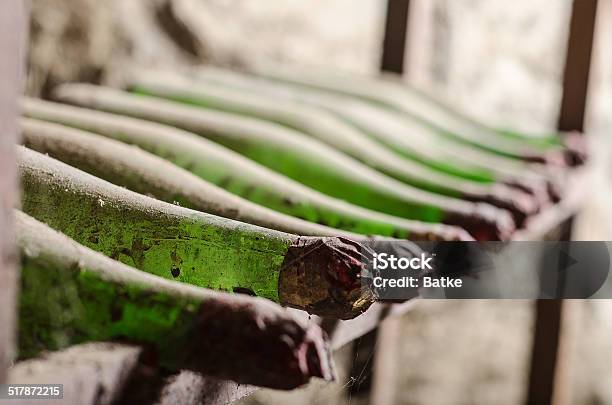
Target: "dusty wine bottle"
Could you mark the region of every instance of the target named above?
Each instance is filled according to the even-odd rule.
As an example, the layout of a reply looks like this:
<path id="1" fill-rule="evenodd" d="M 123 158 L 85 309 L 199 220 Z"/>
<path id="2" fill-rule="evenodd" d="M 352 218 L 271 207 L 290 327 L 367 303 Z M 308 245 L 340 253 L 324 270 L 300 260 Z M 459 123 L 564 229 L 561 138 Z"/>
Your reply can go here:
<path id="1" fill-rule="evenodd" d="M 385 146 L 394 145 L 386 138 L 392 138 L 389 133 L 406 140 L 403 144 L 411 153 L 405 152 L 410 169 L 418 162 L 431 168 L 456 176 L 484 183 L 493 181 L 495 174 L 490 171 L 500 170 L 486 160 L 497 159 L 496 163 L 514 169 L 521 168 L 520 162 L 497 157 L 481 152 L 485 157 L 485 164 L 480 164 L 477 158 L 475 162 L 472 156 L 465 157 L 459 152 L 450 163 L 444 147 L 448 142 L 434 132 L 427 134 L 429 138 L 421 139 L 423 130 L 413 123 L 412 126 L 384 125 L 387 119 L 397 120 L 389 111 L 371 105 L 357 98 L 260 78 L 212 68 L 203 68 L 193 72 L 188 76 L 171 72 L 144 71 L 138 70 L 132 73 L 127 83 L 133 91 L 211 108 L 221 109 L 274 121 L 313 135 L 347 153 L 358 156 L 367 153 L 367 148 L 360 148 L 356 152 L 351 139 L 355 138 L 378 150 L 389 152 L 387 148 L 381 147 L 382 142 Z M 461 145 L 453 145 L 462 152 L 478 153 L 471 148 Z M 300 117 L 305 105 L 318 107 L 315 111 L 311 108 L 305 111 L 311 117 Z M 317 121 L 332 121 L 335 128 L 330 129 L 328 124 L 322 127 Z M 339 131 L 343 134 L 338 142 L 333 135 Z M 372 142 L 365 134 L 380 142 Z M 331 118 L 324 110 L 334 113 Z M 275 98 L 275 102 L 270 101 L 271 96 Z"/>
<path id="2" fill-rule="evenodd" d="M 267 66 L 253 66 L 252 71 L 260 76 L 299 85 L 358 97 L 373 103 L 423 119 L 435 130 L 458 143 L 463 143 L 504 156 L 542 163 L 561 163 L 563 159 L 563 151 L 558 145 L 549 143 L 528 143 L 516 138 L 503 136 L 474 121 L 469 119 L 405 84 L 399 87 L 397 80 L 374 79 L 363 76 L 319 71 L 291 70 Z"/>
<path id="3" fill-rule="evenodd" d="M 133 146 L 98 135 L 69 127 L 40 120 L 24 118 L 20 122 L 22 143 L 28 148 L 47 155 L 102 179 L 141 194 L 152 196 L 166 202 L 231 219 L 285 232 L 302 235 L 331 236 L 340 236 L 356 239 L 364 236 L 291 217 L 251 202 L 228 192 L 161 158 Z"/>
<path id="4" fill-rule="evenodd" d="M 481 183 L 509 186 L 514 190 L 523 190 L 533 196 L 540 206 L 548 205 L 550 200 L 549 190 L 553 191 L 552 197 L 556 199 L 564 179 L 564 171 L 556 167 L 549 170 L 546 166 L 536 165 L 519 160 L 490 153 L 467 144 L 456 142 L 435 130 L 425 120 L 373 104 L 359 98 L 281 82 L 268 80 L 218 69 L 206 68 L 192 72 L 194 82 L 205 83 L 206 88 L 221 84 L 245 91 L 254 91 L 286 100 L 297 101 L 308 105 L 326 109 L 391 150 L 406 158 L 420 163 L 435 171 L 466 180 Z M 143 72 L 147 85 L 151 85 Z"/>
<path id="5" fill-rule="evenodd" d="M 446 225 L 424 223 L 391 216 L 350 204 L 344 201 L 327 196 L 266 168 L 239 154 L 206 139 L 176 128 L 120 115 L 34 99 L 24 99 L 21 105 L 24 115 L 86 130 L 139 147 L 172 162 L 197 176 L 248 200 L 286 214 L 335 228 L 367 235 L 379 235 L 412 240 L 468 240 L 472 239 L 463 229 Z"/>
<path id="6" fill-rule="evenodd" d="M 230 83 L 217 83 L 216 77 L 204 83 L 200 80 L 171 72 L 144 71 L 138 70 L 128 82 L 128 86 L 136 92 L 199 106 L 226 111 L 271 121 L 301 131 L 351 156 L 365 164 L 407 184 L 432 192 L 469 201 L 484 202 L 506 209 L 514 215 L 517 224 L 522 224 L 526 217 L 536 212 L 539 208 L 534 198 L 525 193 L 502 184 L 483 184 L 472 179 L 465 179 L 435 170 L 415 159 L 406 159 L 365 135 L 351 120 L 351 126 L 327 111 L 309 106 L 286 97 L 277 97 L 277 92 L 266 91 L 270 86 L 257 86 L 246 80 L 234 80 Z M 332 109 L 336 105 L 344 105 L 355 101 L 341 99 L 339 103 L 332 103 Z M 438 160 L 448 162 L 448 158 L 444 156 Z M 414 144 L 421 145 L 419 139 Z M 363 115 L 358 113 L 357 118 Z"/>
<path id="7" fill-rule="evenodd" d="M 62 100 L 85 105 L 96 108 L 153 120 L 185 129 L 224 145 L 270 168 L 319 191 L 364 207 L 397 216 L 428 222 L 436 222 L 463 227 L 477 239 L 497 240 L 509 238 L 514 228 L 512 217 L 508 212 L 487 204 L 464 201 L 434 194 L 409 186 L 386 176 L 327 146 L 290 129 L 268 122 L 216 111 L 206 110 L 156 98 L 140 96 L 105 88 L 87 85 L 66 85 L 60 87 L 56 94 Z"/>
<path id="8" fill-rule="evenodd" d="M 61 349 L 70 345 L 92 341 L 127 340 L 154 348 L 159 364 L 170 370 L 188 369 L 223 379 L 275 388 L 290 389 L 305 383 L 313 376 L 329 380 L 333 378 L 329 349 L 324 332 L 315 324 L 298 319 L 278 305 L 264 299 L 216 292 L 156 277 L 113 260 L 83 246 L 21 212 L 15 211 L 15 231 L 22 264 L 19 304 L 19 357 L 23 359 L 35 356 L 44 351 Z"/>
<path id="9" fill-rule="evenodd" d="M 358 243 L 344 238 L 302 237 L 242 223 L 184 208 L 135 193 L 97 178 L 42 154 L 20 147 L 18 151 L 18 164 L 22 185 L 22 211 L 64 233 L 75 241 L 115 259 L 150 273 L 202 287 L 231 292 L 245 292 L 313 313 L 345 319 L 359 315 L 372 303 L 371 293 L 361 288 L 360 273 L 366 262 L 366 248 Z M 299 285 L 299 291 L 290 286 Z"/>

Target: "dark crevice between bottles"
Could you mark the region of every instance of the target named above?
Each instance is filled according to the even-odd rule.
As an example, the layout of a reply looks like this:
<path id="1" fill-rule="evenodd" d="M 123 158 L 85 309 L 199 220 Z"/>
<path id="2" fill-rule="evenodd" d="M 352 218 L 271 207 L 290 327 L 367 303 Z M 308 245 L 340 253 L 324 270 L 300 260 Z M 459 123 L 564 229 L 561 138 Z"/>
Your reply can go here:
<path id="1" fill-rule="evenodd" d="M 468 201 L 487 203 L 493 206 L 506 210 L 511 214 L 517 229 L 523 228 L 526 220 L 529 216 L 537 214 L 540 211 L 538 205 L 535 200 L 525 193 L 517 191 L 516 195 L 510 199 L 502 199 L 494 195 L 492 195 L 485 197 L 466 195 L 462 195 L 461 198 Z"/>
<path id="2" fill-rule="evenodd" d="M 578 132 L 572 132 L 563 134 L 563 142 L 566 148 L 563 151 L 566 164 L 571 167 L 575 167 L 583 165 L 586 161 L 588 157 L 587 146 L 584 135 Z"/>
<path id="3" fill-rule="evenodd" d="M 116 405 L 141 404 L 151 404 L 156 403 L 161 394 L 164 384 L 164 380 L 171 374 L 158 366 L 155 352 L 152 348 L 141 346 L 142 348 L 137 364 L 131 371 L 129 378 L 124 382 L 124 388 L 118 398 L 112 402 Z"/>
<path id="4" fill-rule="evenodd" d="M 233 290 L 233 293 L 246 295 L 251 296 L 256 296 L 256 294 L 252 289 L 243 287 L 233 287 L 232 292 Z"/>
<path id="5" fill-rule="evenodd" d="M 529 182 L 525 181 L 514 180 L 510 181 L 505 181 L 502 183 L 508 186 L 519 190 L 533 196 L 540 207 L 546 206 L 559 201 L 560 199 L 560 191 L 558 186 L 549 181 L 541 180 L 543 181 L 531 181 Z"/>
<path id="6" fill-rule="evenodd" d="M 470 215 L 461 213 L 450 213 L 444 218 L 443 223 L 450 225 L 458 226 L 463 228 L 471 234 L 477 241 L 500 241 L 509 240 L 516 228 L 511 215 L 506 211 L 501 209 L 490 213 L 492 215 L 483 214 L 477 210 Z"/>

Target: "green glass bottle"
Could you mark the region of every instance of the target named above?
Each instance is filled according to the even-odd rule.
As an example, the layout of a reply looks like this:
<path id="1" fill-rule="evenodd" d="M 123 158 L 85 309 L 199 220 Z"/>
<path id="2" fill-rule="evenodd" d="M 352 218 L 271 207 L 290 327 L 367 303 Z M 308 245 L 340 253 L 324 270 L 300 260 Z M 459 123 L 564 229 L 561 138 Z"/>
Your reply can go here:
<path id="1" fill-rule="evenodd" d="M 117 260 L 152 274 L 202 287 L 231 292 L 244 292 L 314 313 L 342 318 L 351 318 L 363 312 L 372 301 L 370 292 L 362 291 L 359 279 L 361 270 L 365 263 L 362 259 L 366 251 L 360 244 L 346 239 L 297 236 L 234 221 L 169 204 L 116 186 L 37 152 L 20 147 L 18 151 L 18 164 L 22 185 L 21 207 L 24 212 L 69 236 L 77 242 Z M 283 289 L 282 285 L 291 285 L 293 278 L 303 281 L 302 290 Z"/>
<path id="2" fill-rule="evenodd" d="M 124 340 L 145 345 L 154 350 L 159 364 L 169 370 L 187 369 L 224 379 L 276 388 L 290 389 L 305 383 L 313 376 L 332 379 L 333 371 L 329 362 L 329 349 L 322 331 L 313 323 L 301 321 L 279 306 L 263 299 L 219 293 L 156 277 L 110 259 L 81 245 L 21 212 L 15 211 L 15 232 L 22 263 L 19 300 L 19 358 L 24 359 L 38 355 L 45 351 L 61 349 L 71 345 L 93 341 Z M 245 367 L 245 357 L 256 364 L 260 372 L 253 373 L 252 367 Z M 267 349 L 253 351 L 253 345 Z"/>
<path id="3" fill-rule="evenodd" d="M 403 219 L 367 209 L 333 198 L 309 188 L 250 160 L 237 153 L 196 135 L 176 128 L 115 114 L 34 99 L 24 99 L 21 106 L 23 113 L 27 116 L 86 130 L 139 147 L 163 158 L 207 181 L 243 198 L 276 211 L 312 222 L 360 234 L 389 236 L 402 239 L 421 240 L 468 240 L 472 238 L 463 229 L 441 224 L 431 224 Z"/>
<path id="4" fill-rule="evenodd" d="M 119 91 L 88 85 L 67 85 L 59 88 L 57 96 L 63 100 L 168 124 L 185 129 L 224 145 L 272 169 L 319 191 L 364 207 L 397 216 L 428 222 L 438 222 L 463 227 L 478 239 L 493 240 L 508 239 L 514 228 L 512 217 L 507 211 L 482 203 L 473 203 L 434 194 L 409 186 L 386 176 L 337 151 L 298 132 L 272 123 L 231 114 L 188 106 L 160 99 L 134 95 Z"/>
<path id="5" fill-rule="evenodd" d="M 440 134 L 456 142 L 470 145 L 499 155 L 543 163 L 562 163 L 563 151 L 557 142 L 525 142 L 521 139 L 505 136 L 460 114 L 407 85 L 396 77 L 389 75 L 379 79 L 356 75 L 307 70 L 291 70 L 266 66 L 254 66 L 253 72 L 266 78 L 361 98 L 377 105 L 392 109 L 423 120 Z"/>
<path id="6" fill-rule="evenodd" d="M 181 102 L 258 118 L 281 124 L 311 136 L 379 171 L 410 185 L 432 192 L 469 201 L 484 202 L 509 210 L 519 225 L 529 216 L 538 210 L 537 201 L 526 193 L 502 184 L 483 184 L 477 174 L 489 169 L 476 168 L 472 178 L 463 178 L 435 169 L 448 167 L 449 158 L 438 148 L 429 148 L 430 154 L 420 159 L 413 156 L 407 159 L 367 136 L 363 128 L 355 124 L 354 119 L 346 122 L 329 112 L 294 100 L 285 89 L 271 89 L 270 85 L 258 86 L 255 81 L 240 77 L 228 82 L 218 83 L 216 76 L 206 81 L 169 72 L 139 72 L 128 82 L 130 88 L 138 93 L 166 98 Z M 356 101 L 348 99 L 330 103 L 332 111 L 334 107 L 345 108 Z M 407 134 L 404 144 L 422 145 Z M 356 114 L 357 120 L 365 116 L 362 111 Z M 514 181 L 519 181 L 518 176 L 506 176 Z M 303 97 L 304 92 L 292 92 L 297 96 Z M 405 129 L 401 128 L 397 135 L 405 133 Z"/>
<path id="7" fill-rule="evenodd" d="M 371 103 L 359 98 L 308 87 L 283 82 L 262 79 L 255 76 L 240 74 L 224 70 L 207 68 L 198 70 L 192 74 L 191 80 L 207 90 L 222 85 L 245 91 L 255 92 L 280 99 L 279 104 L 298 101 L 307 105 L 325 109 L 387 148 L 408 159 L 426 166 L 432 170 L 464 180 L 457 188 L 465 188 L 465 181 L 485 183 L 491 187 L 510 186 L 514 191 L 519 190 L 529 193 L 539 206 L 548 205 L 550 201 L 549 190 L 559 190 L 564 180 L 563 171 L 529 163 L 524 161 L 491 153 L 464 143 L 459 143 L 435 130 L 430 124 L 418 117 Z M 159 88 L 167 92 L 167 87 L 174 86 L 173 80 L 167 85 L 168 78 L 158 85 L 151 77 L 156 74 L 144 72 L 138 74 L 142 79 L 133 79 L 138 83 L 143 80 L 148 87 Z M 190 93 L 197 93 L 201 87 L 194 85 Z M 473 200 L 469 195 L 466 199 Z"/>
<path id="8" fill-rule="evenodd" d="M 165 160 L 136 147 L 92 133 L 61 125 L 35 119 L 23 118 L 20 123 L 22 144 L 28 148 L 54 158 L 97 177 L 141 194 L 152 196 L 163 201 L 207 213 L 276 230 L 300 235 L 339 236 L 356 239 L 364 237 L 362 235 L 340 230 L 289 216 L 253 203 L 230 193 Z"/>

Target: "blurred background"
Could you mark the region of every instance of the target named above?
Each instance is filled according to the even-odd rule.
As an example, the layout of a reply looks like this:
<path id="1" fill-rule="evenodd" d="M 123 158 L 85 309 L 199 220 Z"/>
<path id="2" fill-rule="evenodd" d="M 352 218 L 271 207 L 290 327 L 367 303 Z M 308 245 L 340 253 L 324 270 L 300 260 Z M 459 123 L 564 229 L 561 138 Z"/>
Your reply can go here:
<path id="1" fill-rule="evenodd" d="M 123 67 L 130 62 L 163 67 L 204 63 L 227 67 L 245 67 L 262 62 L 304 67 L 313 66 L 374 75 L 379 71 L 386 2 L 382 0 L 286 0 L 279 2 L 243 0 L 32 0 L 27 94 L 44 97 L 58 82 L 77 81 L 112 84 L 120 80 Z M 438 96 L 473 117 L 490 124 L 536 134 L 555 130 L 559 109 L 571 0 L 413 0 L 406 56 L 405 80 Z M 385 385 L 396 404 L 521 404 L 526 394 L 534 319 L 532 301 L 425 301 L 421 302 L 401 318 L 394 356 L 387 365 L 395 371 Z M 580 214 L 574 229 L 574 238 L 610 240 L 612 236 L 612 189 L 612 136 L 612 7 L 607 0 L 600 0 L 586 129 L 591 153 L 589 186 L 585 210 Z M 573 404 L 612 404 L 612 304 L 604 300 L 571 302 L 565 315 L 571 319 L 565 356 L 569 402 Z M 317 382 L 295 392 L 283 393 L 263 390 L 243 400 L 243 404 L 332 403 L 368 403 L 368 397 L 355 388 L 371 377 L 372 346 L 360 351 L 360 340 L 336 353 L 339 364 L 344 365 L 338 382 L 327 386 Z"/>

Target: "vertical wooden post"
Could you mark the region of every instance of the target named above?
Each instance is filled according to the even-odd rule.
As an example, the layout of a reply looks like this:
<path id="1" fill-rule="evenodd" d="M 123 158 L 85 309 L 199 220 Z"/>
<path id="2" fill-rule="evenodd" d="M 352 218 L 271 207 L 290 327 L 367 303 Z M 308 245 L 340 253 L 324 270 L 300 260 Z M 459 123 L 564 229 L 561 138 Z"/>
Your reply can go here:
<path id="1" fill-rule="evenodd" d="M 409 12 L 410 0 L 388 0 L 387 5 L 385 26 L 382 50 L 381 71 L 392 72 L 402 74 L 404 70 L 404 63 Z"/>
<path id="2" fill-rule="evenodd" d="M 566 310 L 564 300 L 537 300 L 535 310 L 536 314 L 527 400 L 527 404 L 565 404 L 568 400 L 566 382 L 563 377 L 563 370 L 568 367 L 560 364 L 567 361 L 567 356 L 563 356 L 562 333 L 569 326 L 563 322 Z M 586 113 L 589 82 L 598 0 L 573 0 L 563 82 L 563 88 L 558 127 L 559 131 L 584 131 L 584 122 Z M 567 224 L 565 239 L 571 239 L 572 219 Z"/>
<path id="3" fill-rule="evenodd" d="M 398 381 L 401 375 L 402 366 L 399 362 L 401 336 L 401 327 L 403 318 L 400 316 L 391 316 L 383 320 L 380 325 L 378 331 L 376 352 L 373 364 L 372 390 L 370 394 L 370 403 L 378 405 L 391 405 L 397 403 L 398 388 L 399 386 Z"/>
<path id="4" fill-rule="evenodd" d="M 598 0 L 574 0 L 572 8 L 563 83 L 563 91 L 558 126 L 559 131 L 584 131 L 584 120 L 587 104 L 587 97 L 596 18 Z"/>
<path id="5" fill-rule="evenodd" d="M 16 255 L 12 245 L 11 226 L 12 211 L 16 197 L 16 174 L 14 156 L 14 150 L 16 139 L 17 98 L 20 90 L 23 49 L 23 39 L 25 23 L 24 2 L 20 0 L 1 0 L 0 5 L 0 384 L 6 380 L 6 370 L 14 354 L 16 280 L 17 282 Z"/>
<path id="6" fill-rule="evenodd" d="M 529 379 L 529 383 L 526 404 L 533 405 L 552 404 L 555 387 L 555 378 L 561 326 L 562 312 L 562 300 L 537 300 L 535 310 L 535 319 L 534 338 L 532 348 L 532 356 Z"/>

